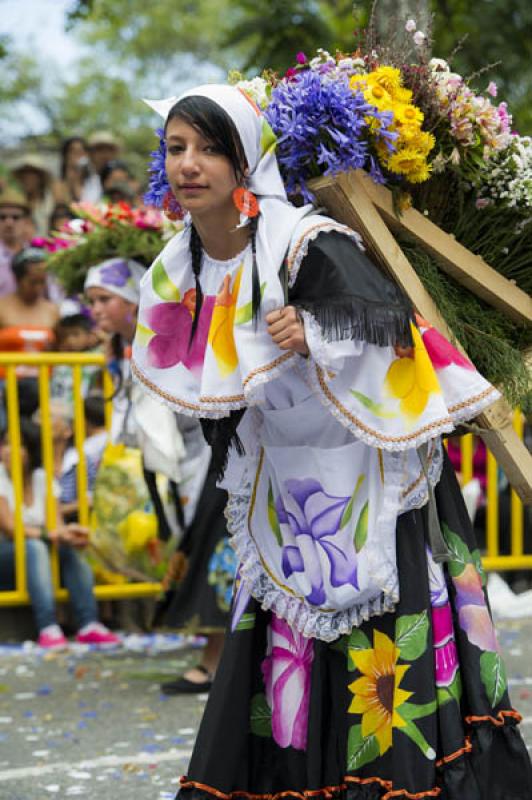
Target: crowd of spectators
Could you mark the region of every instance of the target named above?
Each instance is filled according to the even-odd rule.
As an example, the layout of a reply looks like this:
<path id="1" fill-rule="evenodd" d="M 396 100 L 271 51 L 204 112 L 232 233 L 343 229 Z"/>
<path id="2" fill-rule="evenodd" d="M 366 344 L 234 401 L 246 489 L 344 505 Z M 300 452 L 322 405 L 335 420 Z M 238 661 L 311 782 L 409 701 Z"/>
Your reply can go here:
<path id="1" fill-rule="evenodd" d="M 46 252 L 40 245 L 41 239 L 61 230 L 62 225 L 75 216 L 72 203 L 126 202 L 141 205 L 140 184 L 122 156 L 119 140 L 109 131 L 98 131 L 87 138 L 72 135 L 62 143 L 57 175 L 38 153 L 27 153 L 3 168 L 0 180 L 0 351 L 20 353 L 50 351 L 96 353 L 104 350 L 106 337 L 97 329 L 84 306 L 76 307 L 46 268 Z M 50 569 L 50 539 L 58 543 L 63 584 L 70 590 L 79 641 L 109 644 L 119 640 L 98 622 L 91 570 L 79 553 L 87 545 L 88 531 L 78 523 L 77 470 L 79 455 L 73 444 L 73 369 L 59 364 L 50 373 L 51 416 L 57 525 L 50 531 L 46 516 L 46 481 L 42 463 L 38 373 L 36 367 L 19 364 L 16 368 L 19 406 L 24 499 L 22 513 L 26 542 L 27 581 L 40 645 L 48 647 L 67 643 L 57 622 Z M 5 370 L 0 367 L 0 591 L 14 588 L 14 493 L 11 477 L 11 453 L 7 421 Z M 86 436 L 84 451 L 90 495 L 107 438 L 104 422 L 104 402 L 100 367 L 84 366 L 82 372 Z"/>

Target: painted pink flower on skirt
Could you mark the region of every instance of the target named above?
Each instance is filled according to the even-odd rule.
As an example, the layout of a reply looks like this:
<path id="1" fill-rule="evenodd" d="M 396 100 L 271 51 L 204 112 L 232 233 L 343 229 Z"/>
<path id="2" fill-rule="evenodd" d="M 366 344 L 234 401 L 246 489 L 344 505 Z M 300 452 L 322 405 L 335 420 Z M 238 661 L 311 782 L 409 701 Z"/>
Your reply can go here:
<path id="1" fill-rule="evenodd" d="M 269 630 L 270 639 L 267 656 L 262 663 L 262 670 L 265 686 L 267 702 L 272 712 L 272 733 L 274 741 L 282 748 L 292 747 L 302 751 L 306 750 L 312 664 L 314 655 L 314 644 L 312 639 L 306 638 L 294 630 L 284 621 L 272 614 Z"/>
<path id="2" fill-rule="evenodd" d="M 480 575 L 473 563 L 468 563 L 462 573 L 452 579 L 456 592 L 456 604 L 460 626 L 466 634 L 469 641 L 484 651 L 498 652 L 498 644 L 494 627 L 487 605 Z"/>
<path id="3" fill-rule="evenodd" d="M 156 304 L 146 311 L 146 323 L 155 333 L 148 345 L 148 360 L 150 365 L 158 369 L 166 369 L 181 363 L 192 372 L 201 372 L 215 300 L 215 296 L 204 296 L 196 333 L 189 349 L 189 345 L 195 302 L 195 290 L 191 289 L 185 295 L 182 302 L 169 302 Z"/>
<path id="4" fill-rule="evenodd" d="M 442 567 L 434 562 L 431 551 L 427 547 L 427 559 L 429 579 L 432 625 L 432 630 L 435 670 L 435 682 L 438 687 L 447 687 L 451 685 L 459 669 L 459 664 L 451 608 L 449 600 L 446 581 Z"/>

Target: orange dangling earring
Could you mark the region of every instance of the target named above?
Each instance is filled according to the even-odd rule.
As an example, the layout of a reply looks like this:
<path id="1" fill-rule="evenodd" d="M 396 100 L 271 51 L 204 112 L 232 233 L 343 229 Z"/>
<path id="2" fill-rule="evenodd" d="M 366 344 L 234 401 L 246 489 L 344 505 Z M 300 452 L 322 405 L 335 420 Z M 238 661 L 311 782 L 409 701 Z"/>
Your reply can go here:
<path id="1" fill-rule="evenodd" d="M 234 189 L 232 195 L 233 203 L 242 216 L 249 218 L 253 218 L 257 216 L 259 212 L 259 204 L 255 195 L 249 190 L 241 186 Z"/>
<path id="2" fill-rule="evenodd" d="M 182 220 L 184 217 L 184 211 L 182 207 L 175 197 L 172 191 L 169 189 L 166 193 L 163 199 L 163 210 L 168 219 L 173 221 Z"/>

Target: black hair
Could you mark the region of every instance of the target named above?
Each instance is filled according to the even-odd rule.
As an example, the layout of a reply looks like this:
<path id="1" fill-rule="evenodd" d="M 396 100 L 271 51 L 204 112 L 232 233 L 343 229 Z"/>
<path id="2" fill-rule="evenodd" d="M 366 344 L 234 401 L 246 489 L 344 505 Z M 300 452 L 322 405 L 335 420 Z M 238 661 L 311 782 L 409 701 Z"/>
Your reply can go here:
<path id="1" fill-rule="evenodd" d="M 92 320 L 82 313 L 78 313 L 65 316 L 59 319 L 56 325 L 56 330 L 65 330 L 78 329 L 80 328 L 86 332 L 91 332 L 93 327 Z"/>
<path id="2" fill-rule="evenodd" d="M 28 247 L 23 249 L 15 255 L 12 261 L 11 268 L 16 281 L 18 283 L 22 280 L 27 273 L 30 265 L 35 263 L 39 263 L 46 260 L 46 255 L 44 251 L 35 247 Z"/>
<path id="3" fill-rule="evenodd" d="M 200 96 L 189 96 L 179 101 L 171 108 L 166 121 L 164 130 L 165 136 L 169 122 L 173 119 L 179 119 L 191 126 L 213 145 L 219 153 L 227 158 L 232 166 L 236 180 L 239 184 L 244 181 L 245 171 L 248 166 L 242 142 L 236 127 L 229 115 L 216 103 L 208 98 Z M 195 279 L 196 291 L 195 311 L 189 343 L 190 347 L 197 329 L 203 298 L 200 280 L 203 252 L 200 236 L 192 223 L 190 230 L 190 247 L 192 268 Z M 256 258 L 256 240 L 257 218 L 251 218 L 249 228 L 253 259 L 252 282 L 252 308 L 255 325 L 257 324 L 260 305 L 260 283 Z"/>
<path id="4" fill-rule="evenodd" d="M 55 222 L 58 217 L 66 217 L 69 219 L 74 219 L 75 215 L 74 214 L 66 203 L 58 203 L 54 208 L 51 213 L 49 217 L 49 221 L 48 226 L 50 230 L 54 229 Z"/>
<path id="5" fill-rule="evenodd" d="M 102 395 L 90 395 L 84 399 L 84 413 L 86 422 L 95 427 L 103 427 L 105 424 L 105 401 Z"/>
<path id="6" fill-rule="evenodd" d="M 60 154 L 61 156 L 60 177 L 64 180 L 66 176 L 66 165 L 68 152 L 72 144 L 76 142 L 81 142 L 86 151 L 88 149 L 86 140 L 81 136 L 74 135 L 64 140 L 61 145 L 61 150 Z"/>
<path id="7" fill-rule="evenodd" d="M 179 119 L 193 127 L 223 155 L 227 158 L 232 166 L 238 184 L 243 185 L 246 170 L 248 166 L 242 142 L 237 129 L 229 115 L 216 103 L 208 98 L 197 96 L 189 96 L 177 102 L 169 112 L 164 129 L 165 137 L 168 124 L 172 119 Z M 228 450 L 233 445 L 241 455 L 244 450 L 236 429 L 244 411 L 239 410 L 231 412 L 229 417 L 217 420 L 202 419 L 201 423 L 204 436 L 212 449 L 212 466 L 218 478 L 222 478 L 227 462 Z M 196 287 L 195 313 L 189 343 L 189 348 L 196 332 L 203 299 L 200 277 L 203 255 L 202 241 L 194 226 L 190 226 L 190 247 L 192 266 Z M 250 218 L 248 226 L 252 251 L 252 315 L 256 327 L 258 321 L 261 295 L 260 284 L 256 255 L 256 238 L 258 217 Z"/>
<path id="8" fill-rule="evenodd" d="M 39 425 L 30 419 L 21 416 L 20 421 L 20 431 L 21 443 L 28 453 L 29 468 L 31 472 L 42 466 L 41 441 L 41 429 Z"/>
<path id="9" fill-rule="evenodd" d="M 121 160 L 117 159 L 113 159 L 106 162 L 102 168 L 99 173 L 100 180 L 103 185 L 108 176 L 112 173 L 115 169 L 125 171 L 130 179 L 132 175 L 131 171 L 125 162 Z"/>

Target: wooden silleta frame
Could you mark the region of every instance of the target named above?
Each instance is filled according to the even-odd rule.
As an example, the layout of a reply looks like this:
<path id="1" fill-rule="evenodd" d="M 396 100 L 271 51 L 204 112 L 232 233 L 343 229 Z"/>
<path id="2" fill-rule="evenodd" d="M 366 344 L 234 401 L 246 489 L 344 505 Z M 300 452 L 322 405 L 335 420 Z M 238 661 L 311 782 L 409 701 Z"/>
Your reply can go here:
<path id="1" fill-rule="evenodd" d="M 399 219 L 394 212 L 391 191 L 377 185 L 361 170 L 333 177 L 324 177 L 314 180 L 310 185 L 319 202 L 333 218 L 357 230 L 361 235 L 370 253 L 394 278 L 411 300 L 418 313 L 447 337 L 456 341 L 434 302 L 394 237 L 392 231 L 404 230 L 434 256 L 442 269 L 488 303 L 499 309 L 517 322 L 532 322 L 532 298 L 513 284 L 414 209 L 406 210 Z M 475 421 L 481 430 L 481 436 L 504 470 L 509 481 L 524 503 L 532 504 L 532 456 L 513 429 L 511 411 L 505 400 L 499 400 L 479 415 Z"/>

